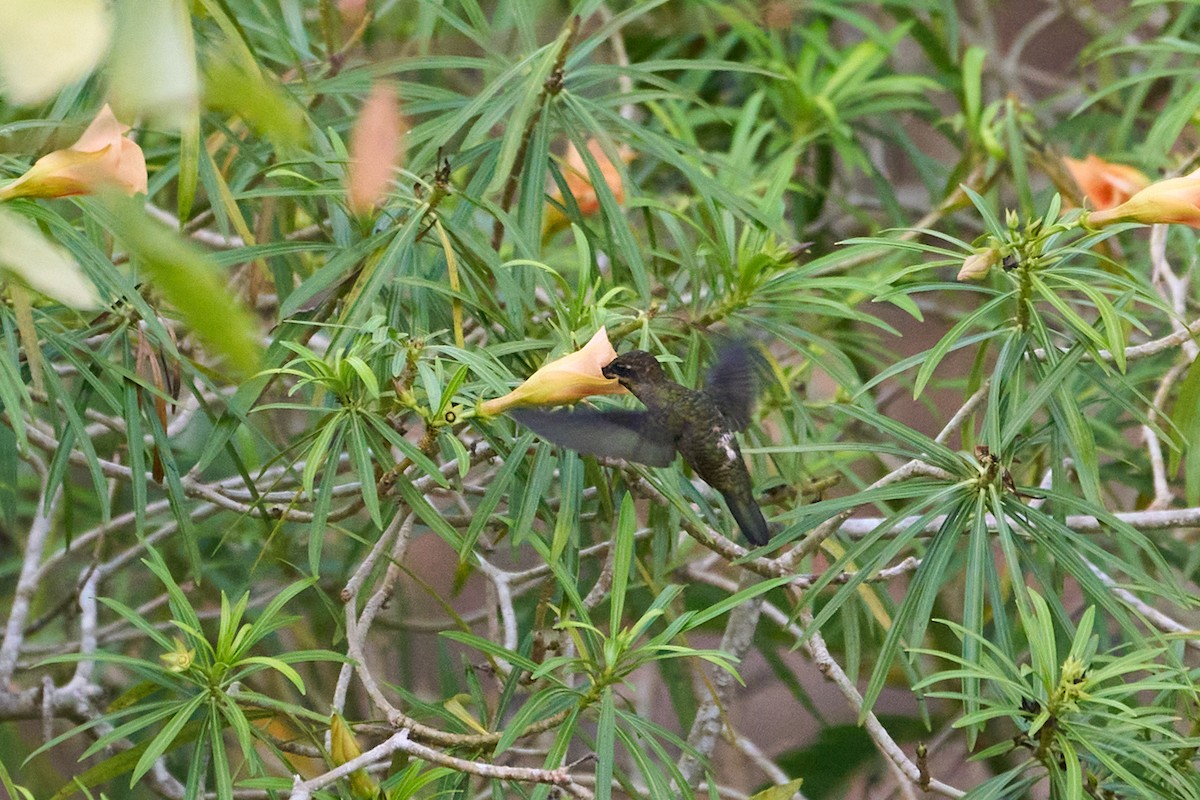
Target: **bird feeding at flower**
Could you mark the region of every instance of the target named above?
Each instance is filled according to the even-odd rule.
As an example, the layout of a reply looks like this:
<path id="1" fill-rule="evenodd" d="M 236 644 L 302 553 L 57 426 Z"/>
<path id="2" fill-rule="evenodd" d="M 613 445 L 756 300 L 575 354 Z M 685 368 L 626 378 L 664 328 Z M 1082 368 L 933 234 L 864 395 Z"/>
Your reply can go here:
<path id="1" fill-rule="evenodd" d="M 770 538 L 767 523 L 754 497 L 752 482 L 735 434 L 747 428 L 757 390 L 756 366 L 763 357 L 743 342 L 722 347 L 702 389 L 690 389 L 669 379 L 654 356 L 640 349 L 624 353 L 602 367 L 603 377 L 616 380 L 646 406 L 644 410 L 614 409 L 547 410 L 515 407 L 509 414 L 550 442 L 589 455 L 623 459 L 657 467 L 670 466 L 677 452 L 699 477 L 720 493 L 745 537 L 755 546 L 766 545 Z"/>

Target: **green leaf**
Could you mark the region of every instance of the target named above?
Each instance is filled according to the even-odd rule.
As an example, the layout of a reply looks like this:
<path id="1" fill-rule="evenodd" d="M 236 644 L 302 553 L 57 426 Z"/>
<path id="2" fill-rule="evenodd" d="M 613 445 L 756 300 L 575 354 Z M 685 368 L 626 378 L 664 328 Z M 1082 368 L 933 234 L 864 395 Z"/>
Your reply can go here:
<path id="1" fill-rule="evenodd" d="M 377 529 L 383 529 L 383 525 L 378 496 L 374 466 L 375 461 L 373 457 L 363 428 L 364 424 L 359 413 L 350 413 L 348 417 L 348 449 L 359 480 L 361 496 L 373 523 Z"/>
<path id="2" fill-rule="evenodd" d="M 599 718 L 596 739 L 596 800 L 610 800 L 612 793 L 611 787 L 614 773 L 616 724 L 615 719 L 615 698 L 611 687 L 606 687 L 601 691 Z"/>
<path id="3" fill-rule="evenodd" d="M 190 116 L 180 132 L 179 173 L 177 188 L 177 214 L 181 225 L 190 218 L 197 190 L 199 169 L 199 151 L 201 144 L 200 118 L 198 111 Z"/>
<path id="4" fill-rule="evenodd" d="M 305 694 L 304 682 L 298 672 L 286 663 L 278 659 L 265 656 L 248 656 L 240 659 L 239 664 L 251 664 L 258 665 L 275 670 L 283 675 L 292 683 L 301 694 Z"/>
<path id="5" fill-rule="evenodd" d="M 610 594 L 610 630 L 614 632 L 620 629 L 622 619 L 629 575 L 632 560 L 637 522 L 632 495 L 627 493 L 622 499 L 613 547 L 612 576 L 612 584 Z"/>
<path id="6" fill-rule="evenodd" d="M 229 294 L 222 274 L 202 252 L 147 216 L 131 199 L 109 195 L 107 199 L 113 231 L 133 255 L 138 266 L 147 273 L 157 288 L 203 342 L 217 354 L 223 356 L 232 370 L 244 376 L 253 375 L 259 368 L 261 356 L 257 321 Z"/>
<path id="7" fill-rule="evenodd" d="M 288 149 L 301 144 L 304 136 L 304 118 L 301 107 L 275 82 L 268 79 L 247 51 L 246 57 L 237 58 L 229 54 L 218 54 L 210 57 L 205 68 L 204 101 L 210 108 L 239 115 L 267 137 L 277 149 Z"/>
<path id="8" fill-rule="evenodd" d="M 1188 506 L 1200 505 L 1200 359 L 1195 359 L 1188 368 L 1185 376 L 1180 383 L 1176 400 L 1171 415 L 1171 419 L 1180 432 L 1181 446 L 1178 451 L 1182 456 L 1182 462 L 1185 480 L 1185 493 Z"/>
<path id="9" fill-rule="evenodd" d="M 983 65 L 988 55 L 988 50 L 972 44 L 962 56 L 962 111 L 967 119 L 967 126 L 973 136 L 978 136 L 980 116 L 983 112 Z"/>
<path id="10" fill-rule="evenodd" d="M 181 743 L 175 741 L 184 726 L 205 702 L 206 694 L 197 694 L 188 700 L 150 742 L 140 756 L 131 774 L 130 786 L 135 785 L 153 766 L 155 761 L 169 750 Z"/>

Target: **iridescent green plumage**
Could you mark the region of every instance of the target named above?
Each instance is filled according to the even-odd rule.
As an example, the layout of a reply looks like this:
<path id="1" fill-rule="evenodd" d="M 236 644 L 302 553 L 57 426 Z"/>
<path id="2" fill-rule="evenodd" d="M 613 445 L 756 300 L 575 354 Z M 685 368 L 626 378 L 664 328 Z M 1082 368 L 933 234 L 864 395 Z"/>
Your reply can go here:
<path id="1" fill-rule="evenodd" d="M 730 345 L 722 350 L 703 390 L 689 389 L 669 379 L 651 353 L 634 350 L 619 356 L 603 368 L 604 376 L 617 379 L 646 406 L 644 411 L 583 409 L 551 411 L 524 409 L 512 411 L 513 417 L 553 443 L 587 454 L 623 459 L 660 467 L 669 465 L 678 451 L 697 475 L 721 493 L 745 537 L 757 547 L 766 544 L 770 536 L 766 522 L 754 497 L 751 479 L 741 455 L 736 433 L 746 428 L 757 389 L 754 362 L 761 358 L 746 345 Z"/>

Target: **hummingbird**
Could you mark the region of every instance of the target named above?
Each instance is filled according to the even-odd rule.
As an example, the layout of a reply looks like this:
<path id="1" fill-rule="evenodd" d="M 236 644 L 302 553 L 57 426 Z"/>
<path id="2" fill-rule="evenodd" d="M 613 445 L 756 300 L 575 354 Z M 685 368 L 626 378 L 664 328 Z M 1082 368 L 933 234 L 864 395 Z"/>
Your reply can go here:
<path id="1" fill-rule="evenodd" d="M 740 450 L 736 434 L 748 426 L 757 389 L 756 367 L 763 357 L 743 342 L 722 347 L 702 389 L 690 389 L 670 379 L 652 353 L 637 349 L 620 355 L 601 369 L 605 378 L 616 379 L 645 406 L 644 410 L 612 409 L 543 410 L 524 408 L 509 412 L 516 420 L 549 441 L 584 454 L 627 460 L 657 467 L 669 467 L 678 452 L 697 475 L 721 494 L 744 535 L 753 546 L 766 545 L 770 537 L 767 523 L 755 499 L 751 479 Z"/>

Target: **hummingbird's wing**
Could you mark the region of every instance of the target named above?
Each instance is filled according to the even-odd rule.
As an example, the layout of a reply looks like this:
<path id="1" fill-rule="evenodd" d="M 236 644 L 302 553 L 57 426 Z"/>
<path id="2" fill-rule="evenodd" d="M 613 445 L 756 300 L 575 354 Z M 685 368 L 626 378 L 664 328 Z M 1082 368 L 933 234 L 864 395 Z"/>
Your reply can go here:
<path id="1" fill-rule="evenodd" d="M 650 414 L 644 411 L 619 409 L 607 410 L 585 409 L 548 411 L 539 409 L 519 408 L 508 412 L 512 417 L 550 442 L 584 454 L 621 459 L 658 467 L 668 466 L 674 459 L 676 451 L 675 445 L 664 425 L 652 423 Z"/>
<path id="2" fill-rule="evenodd" d="M 725 343 L 718 348 L 715 362 L 707 374 L 704 390 L 717 404 L 736 431 L 743 431 L 749 425 L 754 403 L 759 393 L 763 375 L 770 368 L 765 357 L 748 342 L 735 340 Z"/>

